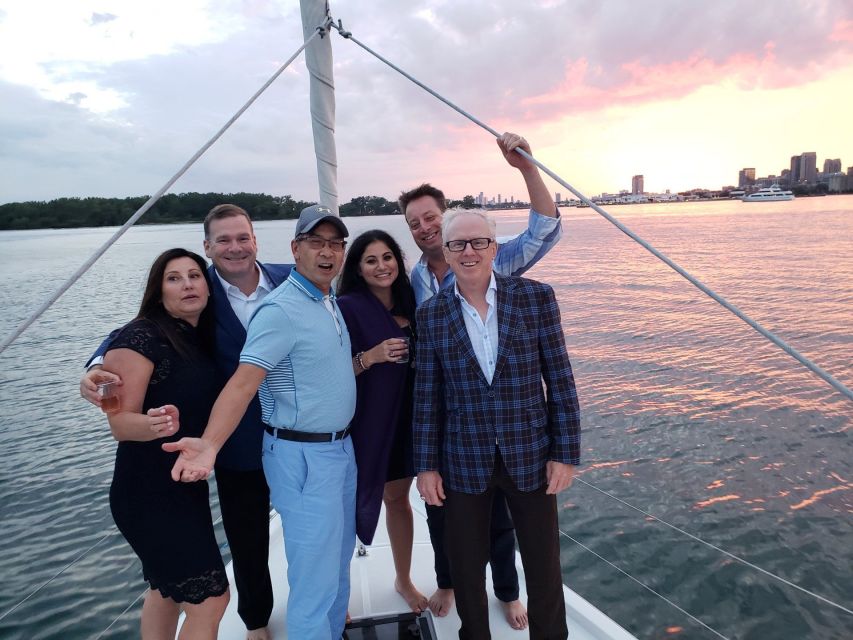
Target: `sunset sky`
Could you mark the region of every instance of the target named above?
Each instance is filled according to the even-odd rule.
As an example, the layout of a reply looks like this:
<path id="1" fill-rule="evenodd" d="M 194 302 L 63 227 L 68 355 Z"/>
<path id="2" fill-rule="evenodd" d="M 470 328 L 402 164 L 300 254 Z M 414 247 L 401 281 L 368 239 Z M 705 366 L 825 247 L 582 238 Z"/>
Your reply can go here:
<path id="1" fill-rule="evenodd" d="M 332 0 L 332 11 L 355 36 L 494 128 L 520 132 L 529 139 L 538 158 L 587 195 L 630 188 L 632 174 L 642 173 L 648 192 L 736 184 L 738 169 L 755 166 L 757 175 L 778 174 L 797 153 L 816 151 L 819 171 L 825 158 L 841 158 L 843 170 L 853 165 L 853 3 L 824 0 L 734 1 L 520 0 Z M 73 0 L 4 0 L 0 5 L 0 203 L 71 196 L 128 196 L 154 193 L 302 43 L 297 0 Z M 367 194 L 388 197 L 428 180 L 455 197 L 479 194 L 524 197 L 523 182 L 500 160 L 490 136 L 334 33 L 340 201 Z M 247 191 L 318 198 L 308 108 L 308 77 L 300 58 L 172 191 Z"/>

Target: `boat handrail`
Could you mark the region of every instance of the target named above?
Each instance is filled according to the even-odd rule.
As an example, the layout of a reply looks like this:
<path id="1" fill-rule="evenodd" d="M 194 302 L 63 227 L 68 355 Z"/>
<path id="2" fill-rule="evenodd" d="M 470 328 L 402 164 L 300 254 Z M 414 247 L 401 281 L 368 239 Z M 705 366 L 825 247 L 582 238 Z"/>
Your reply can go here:
<path id="1" fill-rule="evenodd" d="M 819 366 L 722 297 L 684 269 L 583 194 L 531 155 L 517 147 L 515 151 L 530 161 L 616 227 L 700 290 L 747 324 L 823 380 L 853 403 L 853 391 Z M 345 39 L 351 41 L 469 120 L 487 131 L 497 138 L 501 135 L 494 129 L 458 106 L 376 52 L 353 36 L 351 32 L 343 28 L 342 23 L 339 19 L 337 24 L 331 21 L 330 26 L 337 31 Z"/>

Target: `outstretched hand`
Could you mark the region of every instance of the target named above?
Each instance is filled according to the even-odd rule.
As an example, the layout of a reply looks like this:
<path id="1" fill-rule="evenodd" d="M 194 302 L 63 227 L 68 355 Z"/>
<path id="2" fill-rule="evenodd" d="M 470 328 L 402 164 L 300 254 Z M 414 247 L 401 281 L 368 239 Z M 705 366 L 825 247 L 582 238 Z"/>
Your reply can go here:
<path id="1" fill-rule="evenodd" d="M 507 162 L 513 167 L 521 170 L 536 167 L 533 163 L 515 151 L 516 147 L 532 155 L 530 146 L 526 139 L 516 133 L 506 132 L 496 139 L 496 141 Z"/>
<path id="2" fill-rule="evenodd" d="M 171 474 L 173 481 L 192 482 L 207 479 L 212 472 L 216 457 L 217 451 L 211 443 L 200 438 L 182 438 L 175 442 L 168 442 L 161 445 L 163 450 L 169 452 L 176 452 L 180 454 L 173 467 Z"/>

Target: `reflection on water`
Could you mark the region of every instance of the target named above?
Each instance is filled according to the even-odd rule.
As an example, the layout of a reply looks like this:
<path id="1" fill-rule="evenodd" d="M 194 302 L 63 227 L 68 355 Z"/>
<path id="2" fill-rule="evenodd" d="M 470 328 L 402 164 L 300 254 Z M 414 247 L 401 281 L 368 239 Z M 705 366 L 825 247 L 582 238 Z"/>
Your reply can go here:
<path id="1" fill-rule="evenodd" d="M 853 478 L 849 435 L 853 405 L 589 210 L 566 209 L 563 242 L 528 275 L 554 285 L 582 402 L 584 435 L 583 480 L 785 578 L 850 608 L 853 558 Z M 147 266 L 162 249 L 178 245 L 201 250 L 199 225 L 136 227 L 2 357 L 3 465 L 0 469 L 0 561 L 5 579 L 0 593 L 1 613 L 90 547 L 97 548 L 0 624 L 3 638 L 81 638 L 99 635 L 143 590 L 139 564 L 118 534 L 96 545 L 112 528 L 107 501 L 114 447 L 102 415 L 79 399 L 76 386 L 84 359 L 109 329 L 135 315 Z M 732 202 L 614 207 L 611 212 L 694 275 L 846 384 L 853 387 L 853 196 L 754 204 Z M 853 617 L 783 585 L 649 519 L 579 482 L 561 497 L 561 526 L 567 533 L 730 638 L 853 638 Z M 1 335 L 5 335 L 114 231 L 105 229 L 0 233 L 4 262 L 0 267 Z M 641 638 L 710 638 L 715 636 L 566 539 L 562 559 L 567 583 Z M 288 262 L 293 222 L 263 222 L 256 225 L 263 260 Z M 400 239 L 410 259 L 418 255 L 402 220 L 395 218 L 347 219 L 352 233 L 381 225 Z M 136 637 L 138 606 L 111 629 L 107 637 Z M 499 233 L 518 232 L 526 222 L 525 212 L 504 212 L 499 215 Z"/>

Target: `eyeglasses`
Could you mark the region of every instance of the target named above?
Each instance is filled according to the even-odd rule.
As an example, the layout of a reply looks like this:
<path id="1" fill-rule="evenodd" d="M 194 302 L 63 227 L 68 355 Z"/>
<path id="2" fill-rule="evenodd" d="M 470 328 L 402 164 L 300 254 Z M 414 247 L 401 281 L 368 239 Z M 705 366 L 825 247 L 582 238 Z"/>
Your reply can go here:
<path id="1" fill-rule="evenodd" d="M 452 240 L 445 243 L 444 245 L 450 252 L 460 252 L 464 251 L 467 244 L 470 244 L 474 250 L 483 250 L 488 248 L 495 240 L 488 238 L 475 238 L 467 240 Z"/>
<path id="2" fill-rule="evenodd" d="M 334 252 L 343 252 L 348 241 L 340 239 L 328 239 L 315 235 L 303 235 L 295 239 L 299 242 L 306 242 L 309 247 L 314 250 L 320 250 L 328 245 Z"/>

